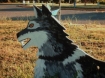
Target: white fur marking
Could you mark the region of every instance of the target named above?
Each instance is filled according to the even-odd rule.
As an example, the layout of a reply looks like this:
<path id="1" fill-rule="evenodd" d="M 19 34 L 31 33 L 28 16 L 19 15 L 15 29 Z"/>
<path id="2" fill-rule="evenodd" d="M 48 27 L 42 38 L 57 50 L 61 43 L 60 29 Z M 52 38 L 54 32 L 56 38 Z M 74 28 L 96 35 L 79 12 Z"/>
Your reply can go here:
<path id="1" fill-rule="evenodd" d="M 64 66 L 65 65 L 76 60 L 80 58 L 80 56 L 85 56 L 86 54 L 86 53 L 78 48 L 79 49 L 77 49 L 73 52 L 75 53 L 71 55 L 73 56 L 70 56 L 66 59 L 63 61 Z"/>
<path id="2" fill-rule="evenodd" d="M 80 64 L 78 63 L 77 63 L 74 65 L 77 71 L 77 77 L 75 78 L 83 78 L 83 76 L 82 71 L 83 71 Z"/>
<path id="3" fill-rule="evenodd" d="M 35 31 L 37 32 L 33 31 L 35 32 L 29 32 L 25 34 L 20 36 L 18 39 L 19 41 L 26 38 L 30 38 L 31 40 L 22 48 L 26 49 L 32 46 L 37 46 L 38 48 L 42 48 L 40 47 L 43 46 L 44 42 L 45 44 L 48 39 L 47 33 L 44 31 Z"/>
<path id="4" fill-rule="evenodd" d="M 44 74 L 45 74 L 44 69 L 46 69 L 45 62 L 45 60 L 39 59 L 38 59 L 36 63 L 35 72 L 35 78 L 43 78 Z"/>

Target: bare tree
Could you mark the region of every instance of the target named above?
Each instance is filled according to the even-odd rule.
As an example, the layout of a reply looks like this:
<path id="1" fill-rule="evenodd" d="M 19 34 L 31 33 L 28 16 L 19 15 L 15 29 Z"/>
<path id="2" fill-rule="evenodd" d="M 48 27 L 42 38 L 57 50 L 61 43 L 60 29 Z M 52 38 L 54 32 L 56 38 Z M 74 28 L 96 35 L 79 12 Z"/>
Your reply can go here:
<path id="1" fill-rule="evenodd" d="M 85 4 L 84 4 L 86 7 L 87 0 L 85 0 Z"/>
<path id="2" fill-rule="evenodd" d="M 12 1 L 8 0 L 7 0 L 8 3 Z"/>
<path id="3" fill-rule="evenodd" d="M 69 4 L 70 2 L 70 0 L 69 0 Z"/>

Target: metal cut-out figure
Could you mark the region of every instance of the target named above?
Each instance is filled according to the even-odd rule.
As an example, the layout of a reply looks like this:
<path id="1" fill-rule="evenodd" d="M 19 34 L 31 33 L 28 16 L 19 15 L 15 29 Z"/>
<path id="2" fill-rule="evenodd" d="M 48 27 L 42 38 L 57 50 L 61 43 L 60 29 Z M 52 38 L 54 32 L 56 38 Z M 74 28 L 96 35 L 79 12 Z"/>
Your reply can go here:
<path id="1" fill-rule="evenodd" d="M 105 62 L 100 61 L 87 54 L 82 50 L 74 44 L 73 43 L 71 40 L 66 37 L 67 36 L 68 36 L 63 30 L 65 29 L 59 22 L 52 14 L 50 10 L 44 5 L 42 5 L 42 10 L 41 10 L 35 6 L 34 5 L 34 10 L 36 18 L 30 21 L 29 22 L 26 28 L 18 33 L 17 35 L 18 41 L 22 43 L 22 47 L 25 49 L 29 48 L 31 46 L 37 46 L 39 50 L 38 51 L 38 57 L 39 57 L 37 61 L 36 62 L 35 73 L 34 78 L 105 78 Z M 24 43 L 25 39 L 29 38 L 28 39 L 30 40 L 26 43 Z"/>

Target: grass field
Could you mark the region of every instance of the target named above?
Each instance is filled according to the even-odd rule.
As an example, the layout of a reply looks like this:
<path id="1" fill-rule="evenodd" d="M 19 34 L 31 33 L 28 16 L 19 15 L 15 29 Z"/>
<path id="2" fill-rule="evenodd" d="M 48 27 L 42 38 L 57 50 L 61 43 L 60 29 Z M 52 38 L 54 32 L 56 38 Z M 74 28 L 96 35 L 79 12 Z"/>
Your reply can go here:
<path id="1" fill-rule="evenodd" d="M 18 21 L 4 20 L 0 20 L 0 78 L 33 78 L 33 74 L 35 63 L 38 57 L 36 55 L 38 49 L 36 47 L 32 47 L 26 50 L 23 50 L 21 47 L 21 45 L 17 40 L 16 36 L 17 32 L 18 32 L 23 29 L 27 26 L 28 21 Z M 67 32 L 69 34 L 68 38 L 72 39 L 74 43 L 78 45 L 81 48 L 91 55 L 100 60 L 101 60 L 105 61 L 105 26 L 98 25 L 94 24 L 81 25 L 77 25 L 69 24 L 68 22 L 64 21 L 63 22 L 65 23 L 63 23 L 65 27 L 67 30 L 64 32 Z"/>

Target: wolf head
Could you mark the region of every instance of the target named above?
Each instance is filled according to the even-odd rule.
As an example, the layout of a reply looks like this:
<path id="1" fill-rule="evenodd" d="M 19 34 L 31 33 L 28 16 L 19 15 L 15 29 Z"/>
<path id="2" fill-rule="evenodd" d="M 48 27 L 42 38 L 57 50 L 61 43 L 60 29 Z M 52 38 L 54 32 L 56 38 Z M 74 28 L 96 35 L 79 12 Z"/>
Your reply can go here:
<path id="1" fill-rule="evenodd" d="M 44 43 L 47 42 L 47 41 L 50 36 L 48 32 L 52 32 L 50 31 L 54 29 L 54 26 L 52 25 L 55 21 L 56 24 L 59 24 L 57 20 L 56 22 L 57 19 L 54 17 L 52 15 L 51 11 L 44 5 L 42 5 L 42 12 L 38 7 L 34 6 L 34 10 L 35 16 L 36 18 L 32 20 L 30 20 L 26 28 L 17 34 L 17 36 L 18 40 L 22 43 L 22 47 L 25 49 L 26 49 L 31 46 L 37 46 L 39 49 L 42 45 L 43 46 Z M 61 28 L 64 28 L 62 27 L 58 26 Z"/>
<path id="2" fill-rule="evenodd" d="M 41 11 L 38 7 L 34 6 L 34 10 L 36 18 L 32 20 L 30 20 L 26 28 L 21 31 L 17 34 L 17 37 L 19 41 L 20 42 L 22 43 L 22 47 L 25 49 L 26 49 L 32 46 L 37 46 L 39 48 L 41 55 L 46 54 L 47 56 L 52 55 L 56 55 L 61 53 L 62 51 L 67 52 L 70 50 L 66 51 L 68 47 L 69 50 L 70 47 L 72 48 L 74 47 L 74 49 L 71 50 L 73 50 L 76 48 L 73 46 L 74 45 L 70 46 L 71 44 L 69 44 L 73 42 L 66 37 L 67 36 L 68 36 L 63 30 L 65 29 L 60 23 L 52 14 L 51 10 L 50 10 L 46 7 L 48 6 L 42 5 L 42 9 Z M 43 53 L 45 52 L 51 52 L 49 53 Z M 43 49 L 44 52 L 41 51 Z"/>

